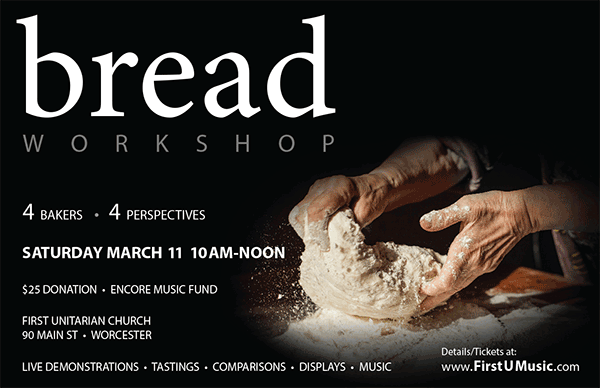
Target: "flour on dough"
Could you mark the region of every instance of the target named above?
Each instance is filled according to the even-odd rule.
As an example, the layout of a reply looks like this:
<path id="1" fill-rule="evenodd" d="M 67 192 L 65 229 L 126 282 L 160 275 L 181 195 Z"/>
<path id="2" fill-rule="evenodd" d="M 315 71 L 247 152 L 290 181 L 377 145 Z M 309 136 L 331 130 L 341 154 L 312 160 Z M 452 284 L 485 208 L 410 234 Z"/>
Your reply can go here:
<path id="1" fill-rule="evenodd" d="M 328 228 L 330 243 L 330 250 L 324 253 L 315 242 L 305 240 L 306 248 L 302 255 L 300 283 L 313 302 L 321 307 L 336 309 L 348 314 L 382 319 L 386 318 L 404 320 L 419 314 L 419 306 L 424 298 L 419 292 L 421 285 L 437 276 L 446 257 L 426 248 L 396 244 L 392 242 L 379 242 L 372 246 L 364 243 L 364 236 L 354 218 L 353 212 L 346 208 L 339 211 L 331 218 Z"/>

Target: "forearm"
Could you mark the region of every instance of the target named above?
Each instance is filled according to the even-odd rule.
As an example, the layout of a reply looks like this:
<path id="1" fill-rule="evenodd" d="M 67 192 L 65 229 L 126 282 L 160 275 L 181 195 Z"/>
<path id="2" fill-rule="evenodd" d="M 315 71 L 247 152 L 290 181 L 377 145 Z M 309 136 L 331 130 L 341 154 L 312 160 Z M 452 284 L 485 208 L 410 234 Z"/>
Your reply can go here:
<path id="1" fill-rule="evenodd" d="M 467 164 L 456 154 L 448 149 L 438 140 L 434 138 L 427 138 L 414 140 L 404 143 L 377 168 L 373 170 L 370 174 L 380 177 L 386 186 L 386 212 L 403 205 L 424 200 L 445 191 L 465 178 L 469 172 Z"/>
<path id="2" fill-rule="evenodd" d="M 368 225 L 385 211 L 389 211 L 402 205 L 423 200 L 446 190 L 460 181 L 468 174 L 469 170 L 463 159 L 445 147 L 439 140 L 432 138 L 425 138 L 404 143 L 376 169 L 369 173 L 354 177 L 335 176 L 319 180 L 312 185 L 304 199 L 290 211 L 290 222 L 301 237 L 305 238 L 306 233 L 324 248 L 328 250 L 327 222 L 331 215 L 343 206 L 349 206 L 354 212 L 356 220 L 361 227 Z M 314 227 L 305 230 L 304 223 Z"/>
<path id="3" fill-rule="evenodd" d="M 593 232 L 599 232 L 598 221 L 599 212 L 598 201 L 598 188 L 589 182 L 581 181 L 571 181 L 571 182 L 548 185 L 542 185 L 516 191 L 515 194 L 520 195 L 525 205 L 531 224 L 532 232 L 554 229 Z"/>

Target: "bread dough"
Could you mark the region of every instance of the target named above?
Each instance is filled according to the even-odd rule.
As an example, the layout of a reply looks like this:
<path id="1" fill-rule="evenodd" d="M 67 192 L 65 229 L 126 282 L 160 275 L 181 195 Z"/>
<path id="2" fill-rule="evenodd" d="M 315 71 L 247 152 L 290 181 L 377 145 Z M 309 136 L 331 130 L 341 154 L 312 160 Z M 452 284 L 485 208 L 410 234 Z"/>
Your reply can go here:
<path id="1" fill-rule="evenodd" d="M 446 257 L 426 248 L 396 244 L 392 242 L 379 242 L 372 246 L 364 243 L 364 236 L 354 218 L 353 212 L 347 207 L 336 213 L 329 222 L 328 231 L 330 242 L 330 250 L 324 253 L 314 241 L 305 241 L 306 248 L 302 255 L 300 283 L 313 302 L 319 306 L 333 308 L 348 314 L 382 319 L 386 318 L 404 320 L 419 314 L 419 306 L 424 298 L 419 291 L 423 282 L 429 281 L 437 275 Z"/>

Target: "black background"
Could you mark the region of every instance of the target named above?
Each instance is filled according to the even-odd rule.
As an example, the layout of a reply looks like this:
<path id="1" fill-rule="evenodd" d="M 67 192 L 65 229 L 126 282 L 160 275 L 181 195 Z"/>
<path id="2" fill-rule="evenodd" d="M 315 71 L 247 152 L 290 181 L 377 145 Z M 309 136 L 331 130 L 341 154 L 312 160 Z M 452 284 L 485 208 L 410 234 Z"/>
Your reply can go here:
<path id="1" fill-rule="evenodd" d="M 191 260 L 188 249 L 193 246 L 234 246 L 259 244 L 262 231 L 277 222 L 297 245 L 298 241 L 284 219 L 315 179 L 335 174 L 357 175 L 375 167 L 405 138 L 430 134 L 465 134 L 506 150 L 505 157 L 517 159 L 540 150 L 550 154 L 566 153 L 568 158 L 588 167 L 597 179 L 598 149 L 598 2 L 568 3 L 431 3 L 324 3 L 2 2 L 2 133 L 2 264 L 2 386 L 92 386 L 297 385 L 354 384 L 319 374 L 281 373 L 150 373 L 21 373 L 22 361 L 140 361 L 200 361 L 202 367 L 216 361 L 287 361 L 260 341 L 237 314 L 244 297 L 236 279 L 254 269 L 255 262 Z M 282 116 L 269 104 L 265 85 L 273 65 L 289 54 L 312 50 L 312 28 L 301 20 L 326 14 L 326 104 L 337 113 L 313 119 L 310 113 L 294 120 Z M 76 60 L 85 78 L 82 96 L 73 109 L 59 118 L 43 119 L 25 114 L 24 27 L 15 20 L 38 14 L 38 56 L 59 51 Z M 152 315 L 153 341 L 22 341 L 21 315 Z M 52 246 L 182 246 L 186 259 L 153 261 L 21 260 L 22 246 Z M 213 118 L 204 108 L 204 95 L 210 88 L 237 77 L 235 66 L 223 60 L 214 76 L 205 73 L 204 65 L 229 51 L 244 55 L 251 69 L 251 104 L 262 111 L 248 119 L 236 113 L 224 119 Z M 22 284 L 71 284 L 94 284 L 108 288 L 110 284 L 218 284 L 217 296 L 22 296 Z M 157 57 L 168 52 L 180 52 L 194 64 L 195 76 L 191 80 L 157 83 L 157 93 L 165 104 L 178 107 L 193 100 L 194 106 L 179 118 L 165 119 L 154 114 L 144 103 L 141 84 L 146 68 Z M 90 117 L 99 107 L 99 65 L 90 59 L 111 52 L 114 60 L 127 52 L 134 52 L 140 60 L 135 68 L 119 67 L 114 76 L 113 108 L 126 114 L 117 118 Z M 205 209 L 206 220 L 191 222 L 117 222 L 107 214 L 116 202 L 123 209 Z M 39 64 L 39 106 L 51 112 L 63 106 L 68 94 L 66 73 L 57 64 Z M 300 108 L 311 104 L 311 66 L 298 59 L 287 66 L 282 81 L 283 93 L 289 103 Z M 30 202 L 39 209 L 82 209 L 85 218 L 77 222 L 30 221 L 21 215 Z M 521 376 L 473 376 L 469 380 L 424 378 L 423 384 L 505 384 Z M 22 136 L 45 134 L 41 153 L 26 153 Z M 71 139 L 78 134 L 86 135 L 89 147 L 82 153 L 72 152 Z M 277 142 L 284 133 L 295 137 L 295 149 L 288 153 L 281 152 Z M 235 153 L 235 135 L 250 136 L 250 152 Z M 229 88 L 218 97 L 224 108 L 235 105 L 236 88 Z M 597 385 L 597 375 L 583 372 L 569 384 Z M 564 384 L 566 380 L 545 373 L 531 385 Z M 128 153 L 114 151 L 117 133 L 128 136 Z M 167 135 L 168 152 L 156 153 L 156 135 Z M 597 368 L 596 340 L 591 343 L 592 357 L 577 361 Z M 196 136 L 206 134 L 207 152 L 197 153 Z M 322 134 L 334 135 L 335 143 L 322 153 Z M 179 72 L 178 66 L 165 60 L 158 73 Z M 588 354 L 587 344 L 572 347 Z M 522 168 L 536 170 L 533 162 Z"/>

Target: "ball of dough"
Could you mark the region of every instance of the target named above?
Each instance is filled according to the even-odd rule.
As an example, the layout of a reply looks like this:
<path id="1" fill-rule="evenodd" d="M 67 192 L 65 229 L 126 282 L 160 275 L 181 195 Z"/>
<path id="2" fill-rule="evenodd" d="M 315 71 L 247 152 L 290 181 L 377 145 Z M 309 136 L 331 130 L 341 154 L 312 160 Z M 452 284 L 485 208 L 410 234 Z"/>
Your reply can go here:
<path id="1" fill-rule="evenodd" d="M 313 302 L 319 306 L 334 308 L 348 314 L 383 319 L 405 320 L 419 314 L 419 306 L 424 298 L 419 292 L 422 283 L 429 281 L 437 275 L 446 257 L 426 248 L 396 244 L 392 242 L 379 242 L 372 246 L 364 244 L 364 236 L 354 218 L 353 212 L 347 208 L 339 211 L 331 218 L 328 228 L 330 243 L 330 250 L 324 253 L 315 242 L 305 241 L 306 247 L 302 255 L 300 283 Z"/>

